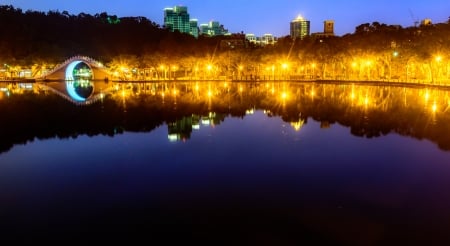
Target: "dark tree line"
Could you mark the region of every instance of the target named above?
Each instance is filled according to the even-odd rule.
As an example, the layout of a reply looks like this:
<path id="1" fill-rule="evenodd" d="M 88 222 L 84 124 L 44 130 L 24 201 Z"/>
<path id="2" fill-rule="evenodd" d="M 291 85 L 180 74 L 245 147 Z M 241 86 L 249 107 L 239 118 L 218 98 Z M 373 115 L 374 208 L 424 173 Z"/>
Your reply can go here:
<path id="1" fill-rule="evenodd" d="M 206 39 L 202 37 L 198 40 L 189 35 L 170 32 L 144 17 L 125 17 L 121 18 L 103 13 L 93 15 L 82 13 L 73 16 L 66 11 L 60 12 L 56 11 L 42 12 L 29 10 L 25 12 L 12 6 L 0 6 L 0 22 L 3 26 L 0 30 L 0 59 L 8 63 L 31 64 L 44 60 L 49 63 L 57 62 L 78 54 L 87 54 L 100 60 L 109 61 L 114 57 L 121 55 L 132 55 L 139 56 L 160 51 L 171 54 L 182 53 L 188 55 L 198 51 L 194 45 L 201 43 L 202 48 L 207 49 L 211 46 L 213 50 L 217 42 L 213 39 Z"/>

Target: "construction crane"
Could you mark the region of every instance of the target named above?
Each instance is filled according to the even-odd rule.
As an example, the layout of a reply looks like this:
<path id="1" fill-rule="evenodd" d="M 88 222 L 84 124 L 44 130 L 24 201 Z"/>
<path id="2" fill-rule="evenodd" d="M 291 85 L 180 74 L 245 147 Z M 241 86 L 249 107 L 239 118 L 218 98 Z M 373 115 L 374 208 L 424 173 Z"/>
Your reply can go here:
<path id="1" fill-rule="evenodd" d="M 419 23 L 419 20 L 415 18 L 415 17 L 411 9 L 409 7 L 408 11 L 409 9 L 409 12 L 414 24 L 414 27 L 417 27 Z"/>

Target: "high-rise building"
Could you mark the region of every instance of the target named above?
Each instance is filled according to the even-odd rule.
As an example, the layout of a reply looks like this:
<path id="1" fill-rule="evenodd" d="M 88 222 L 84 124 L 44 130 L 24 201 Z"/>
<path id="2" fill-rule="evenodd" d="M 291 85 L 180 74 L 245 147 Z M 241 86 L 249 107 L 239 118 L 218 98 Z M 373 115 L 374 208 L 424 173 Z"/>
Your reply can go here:
<path id="1" fill-rule="evenodd" d="M 211 21 L 207 24 L 201 24 L 200 27 L 200 32 L 205 35 L 212 36 L 227 35 L 229 34 L 227 29 L 225 29 L 223 25 L 222 25 L 217 21 Z"/>
<path id="2" fill-rule="evenodd" d="M 191 19 L 189 23 L 190 23 L 190 31 L 189 33 L 193 36 L 197 38 L 199 34 L 198 21 L 197 19 Z"/>
<path id="3" fill-rule="evenodd" d="M 190 22 L 189 15 L 187 11 L 187 7 L 183 6 L 176 6 L 173 8 L 165 8 L 164 11 L 164 25 L 168 30 L 173 31 L 172 32 L 177 30 L 182 33 L 190 33 Z"/>
<path id="4" fill-rule="evenodd" d="M 310 35 L 310 21 L 309 21 L 305 19 L 301 16 L 298 16 L 297 18 L 290 22 L 290 32 L 291 38 L 295 39 L 298 38 L 302 39 L 305 37 Z"/>

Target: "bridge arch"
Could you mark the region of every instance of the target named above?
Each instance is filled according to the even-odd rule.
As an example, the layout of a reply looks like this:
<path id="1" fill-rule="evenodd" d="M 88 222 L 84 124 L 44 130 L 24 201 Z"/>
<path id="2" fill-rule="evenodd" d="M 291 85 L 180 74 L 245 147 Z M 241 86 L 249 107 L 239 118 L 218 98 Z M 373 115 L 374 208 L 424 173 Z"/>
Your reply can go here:
<path id="1" fill-rule="evenodd" d="M 47 80 L 70 80 L 68 81 L 74 80 L 74 74 L 73 72 L 76 67 L 83 63 L 89 68 L 91 72 L 91 76 L 90 80 L 107 80 L 111 79 L 111 74 L 108 68 L 107 68 L 101 63 L 89 57 L 85 56 L 75 56 L 68 59 L 62 63 L 57 65 L 52 69 L 36 79 Z"/>
<path id="2" fill-rule="evenodd" d="M 75 60 L 68 64 L 68 65 L 65 70 L 65 80 L 70 81 L 72 81 L 76 79 L 74 76 L 74 72 L 79 65 L 81 64 L 85 64 L 89 69 L 91 74 L 88 79 L 93 80 L 94 80 L 94 75 L 93 70 L 90 64 L 85 62 L 81 60 Z M 86 75 L 85 77 L 87 77 Z"/>

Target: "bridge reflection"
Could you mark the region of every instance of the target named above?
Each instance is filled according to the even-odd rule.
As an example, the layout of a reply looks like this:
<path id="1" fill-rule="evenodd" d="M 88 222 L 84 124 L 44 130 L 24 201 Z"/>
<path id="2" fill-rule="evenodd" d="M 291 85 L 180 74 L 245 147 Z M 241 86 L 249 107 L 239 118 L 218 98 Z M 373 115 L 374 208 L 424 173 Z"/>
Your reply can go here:
<path id="1" fill-rule="evenodd" d="M 0 83 L 0 115 L 7 115 L 0 122 L 1 139 L 3 148 L 17 142 L 25 142 L 39 136 L 72 136 L 80 134 L 105 134 L 112 135 L 125 131 L 149 131 L 163 124 L 167 124 L 170 140 L 188 140 L 192 131 L 207 123 L 217 125 L 228 117 L 243 117 L 260 109 L 269 117 L 280 117 L 291 126 L 293 130 L 300 131 L 310 120 L 319 121 L 322 128 L 329 128 L 336 124 L 348 127 L 353 135 L 371 138 L 393 133 L 409 136 L 419 139 L 428 139 L 436 143 L 441 149 L 450 150 L 450 90 L 422 87 L 371 86 L 351 84 L 333 84 L 282 82 L 259 83 L 203 82 L 185 82 L 131 83 L 92 82 L 92 94 L 87 93 L 84 101 L 71 98 L 64 83 L 59 82 L 28 84 Z M 27 131 L 26 122 L 33 122 L 33 130 Z M 74 110 L 73 103 L 77 105 L 87 105 Z M 78 93 L 73 83 L 74 93 Z M 89 118 L 89 122 L 82 121 Z"/>
<path id="2" fill-rule="evenodd" d="M 90 80 L 81 79 L 77 79 L 72 81 L 51 82 L 43 83 L 36 83 L 36 87 L 40 89 L 40 90 L 49 91 L 76 105 L 89 105 L 103 99 L 107 95 L 115 88 L 113 87 L 108 87 L 108 84 L 105 82 L 99 82 L 95 83 Z"/>

